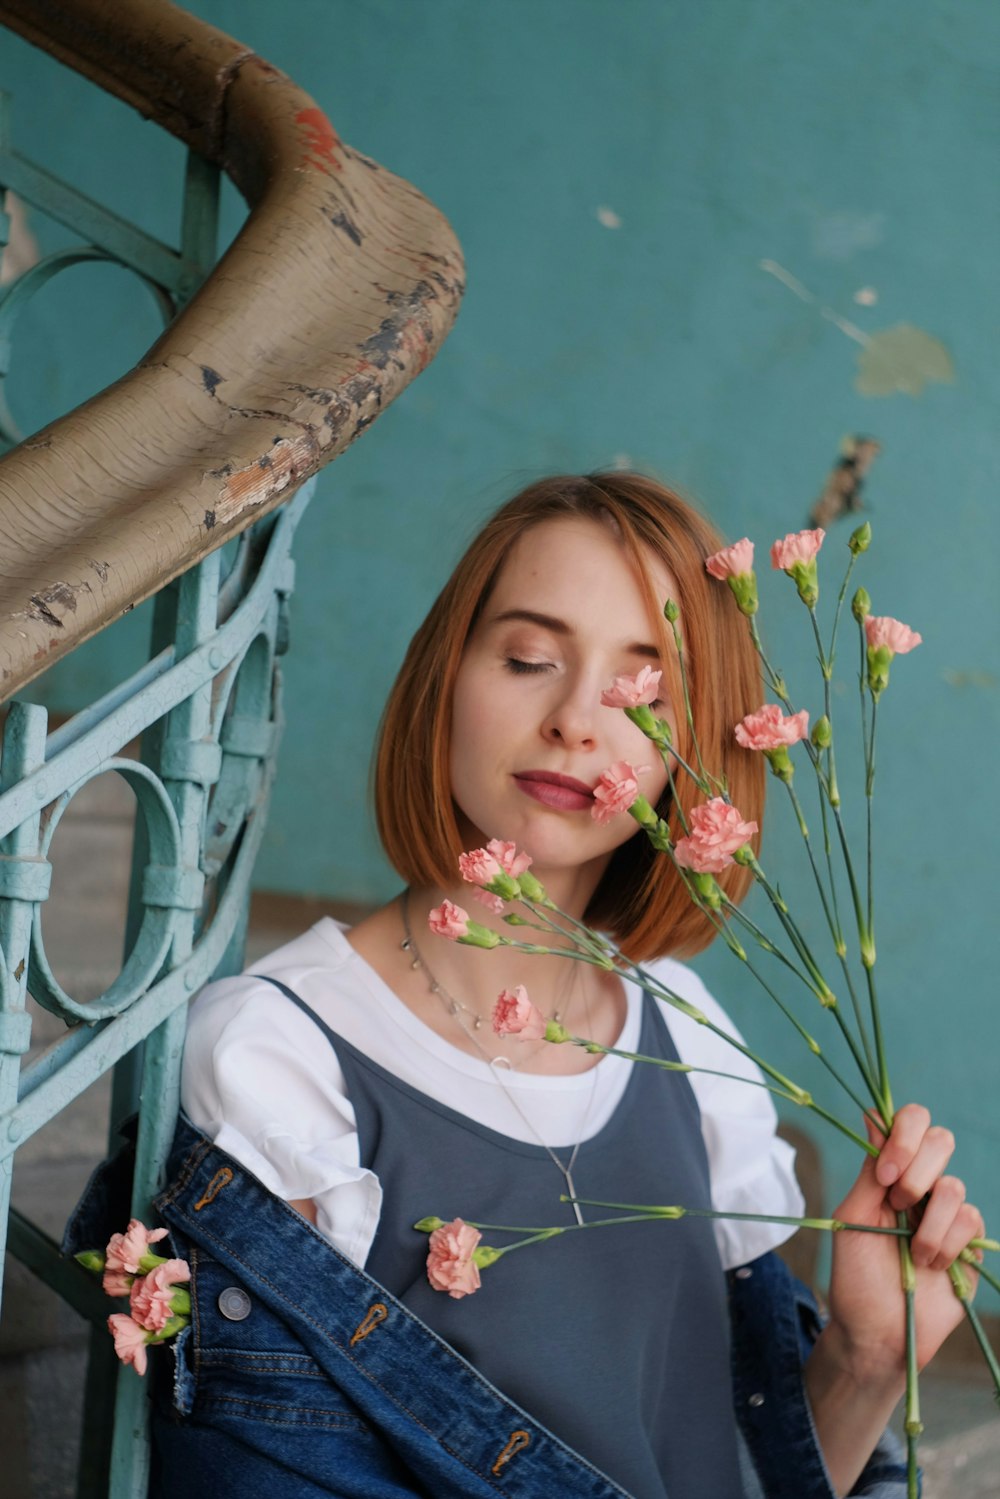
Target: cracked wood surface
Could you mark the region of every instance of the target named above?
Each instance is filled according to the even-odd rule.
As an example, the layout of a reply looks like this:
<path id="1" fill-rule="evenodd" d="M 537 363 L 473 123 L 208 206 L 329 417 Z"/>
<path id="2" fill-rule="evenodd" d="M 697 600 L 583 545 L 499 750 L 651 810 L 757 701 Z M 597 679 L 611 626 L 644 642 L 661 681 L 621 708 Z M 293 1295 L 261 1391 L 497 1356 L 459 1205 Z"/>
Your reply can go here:
<path id="1" fill-rule="evenodd" d="M 152 119 L 227 172 L 250 206 L 248 222 L 198 293 L 128 375 L 0 457 L 0 701 L 276 505 L 353 441 L 427 364 L 451 328 L 463 289 L 462 253 L 447 220 L 414 187 L 343 143 L 312 99 L 261 57 L 209 25 L 163 0 L 0 0 L 0 21 Z"/>

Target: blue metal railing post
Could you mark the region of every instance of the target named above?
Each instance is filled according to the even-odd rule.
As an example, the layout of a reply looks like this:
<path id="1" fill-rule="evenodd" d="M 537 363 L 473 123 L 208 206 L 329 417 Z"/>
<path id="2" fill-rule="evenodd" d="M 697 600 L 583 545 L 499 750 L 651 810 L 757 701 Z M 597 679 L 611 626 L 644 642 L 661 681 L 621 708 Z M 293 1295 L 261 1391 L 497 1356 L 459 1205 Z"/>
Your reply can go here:
<path id="1" fill-rule="evenodd" d="M 222 750 L 212 734 L 213 679 L 209 678 L 169 714 L 160 748 L 160 772 L 177 814 L 180 830 L 180 866 L 169 871 L 148 864 L 143 876 L 143 902 L 170 902 L 173 907 L 173 937 L 168 963 L 170 970 L 180 966 L 192 952 L 205 885 L 201 862 L 208 791 L 219 777 Z M 186 1024 L 186 1007 L 180 1005 L 146 1040 L 143 1057 L 139 1123 L 131 1214 L 150 1223 L 152 1198 L 164 1183 L 164 1169 L 179 1106 L 180 1070 Z M 117 1383 L 111 1463 L 110 1499 L 128 1499 L 147 1491 L 149 1466 L 147 1390 L 127 1367 L 120 1369 Z M 220 555 L 216 551 L 180 580 L 177 598 L 176 652 L 180 660 L 216 633 Z"/>
<path id="2" fill-rule="evenodd" d="M 30 1043 L 30 1017 L 26 1011 L 27 971 L 34 905 L 47 897 L 51 870 L 47 861 L 39 857 L 40 808 L 36 810 L 0 841 L 0 1115 L 5 1113 L 17 1103 L 21 1058 Z M 5 726 L 0 777 L 0 792 L 13 786 L 44 761 L 47 714 L 43 708 L 25 703 L 12 703 Z M 0 1242 L 6 1242 L 12 1172 L 12 1157 L 4 1159 L 0 1176 Z M 7 1127 L 8 1140 L 17 1140 L 21 1122 L 12 1118 Z"/>

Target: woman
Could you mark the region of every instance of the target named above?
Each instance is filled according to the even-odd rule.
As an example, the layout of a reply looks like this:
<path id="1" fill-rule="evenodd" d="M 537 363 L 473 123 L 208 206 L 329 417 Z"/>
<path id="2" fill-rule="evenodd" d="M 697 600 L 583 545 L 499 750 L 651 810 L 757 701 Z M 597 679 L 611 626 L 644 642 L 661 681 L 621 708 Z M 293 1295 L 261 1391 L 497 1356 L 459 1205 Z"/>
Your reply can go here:
<path id="1" fill-rule="evenodd" d="M 178 1353 L 178 1381 L 158 1442 L 162 1492 L 191 1492 L 192 1458 L 217 1497 L 256 1482 L 276 1494 L 633 1494 L 638 1499 L 897 1493 L 884 1454 L 869 1464 L 905 1380 L 896 1242 L 873 1235 L 837 1235 L 828 1322 L 821 1332 L 770 1251 L 787 1232 L 767 1224 L 684 1222 L 577 1232 L 506 1258 L 486 1272 L 475 1297 L 442 1296 L 426 1278 L 427 1239 L 412 1228 L 425 1215 L 513 1225 L 577 1223 L 589 1212 L 560 1196 L 795 1214 L 801 1201 L 764 1089 L 493 1034 L 487 1020 L 498 991 L 528 982 L 537 1008 L 598 1043 L 757 1079 L 753 1067 L 716 1037 L 599 967 L 445 943 L 427 931 L 431 910 L 469 900 L 456 863 L 461 850 L 514 844 L 564 912 L 610 933 L 626 953 L 726 1028 L 732 1025 L 679 957 L 704 948 L 713 932 L 627 814 L 592 818 L 597 778 L 614 761 L 642 766 L 641 791 L 678 828 L 665 771 L 638 728 L 599 700 L 613 677 L 649 665 L 663 671 L 662 715 L 688 760 L 679 668 L 659 608 L 667 597 L 679 603 L 702 753 L 747 818 L 758 822 L 764 793 L 760 758 L 736 746 L 731 726 L 760 703 L 756 661 L 728 592 L 706 576 L 704 561 L 721 543 L 703 519 L 651 478 L 621 474 L 542 480 L 505 505 L 474 541 L 413 641 L 383 719 L 374 784 L 380 836 L 406 890 L 348 933 L 328 918 L 242 976 L 211 985 L 194 1004 L 186 1053 L 178 1178 L 159 1204 L 182 1252 L 193 1255 L 194 1331 Z M 913 1242 L 924 1362 L 961 1317 L 945 1269 L 983 1225 L 958 1181 L 943 1175 L 954 1142 L 918 1107 L 900 1109 L 876 1162 L 868 1157 L 838 1217 L 876 1224 L 923 1203 Z M 746 892 L 747 872 L 735 865 L 718 878 L 734 901 Z M 682 774 L 676 793 L 687 811 L 701 795 Z M 476 910 L 476 918 L 506 934 L 502 910 Z M 801 1330 L 817 1338 L 800 1378 Z"/>

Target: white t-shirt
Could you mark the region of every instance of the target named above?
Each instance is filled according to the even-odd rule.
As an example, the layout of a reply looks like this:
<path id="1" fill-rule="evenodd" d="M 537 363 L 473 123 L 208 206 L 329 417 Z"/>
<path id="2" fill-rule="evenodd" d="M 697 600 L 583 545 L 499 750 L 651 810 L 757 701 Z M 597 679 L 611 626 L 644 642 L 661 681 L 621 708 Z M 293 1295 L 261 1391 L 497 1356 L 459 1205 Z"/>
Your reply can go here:
<path id="1" fill-rule="evenodd" d="M 313 1199 L 320 1233 L 363 1269 L 379 1222 L 383 1194 L 377 1175 L 361 1166 L 356 1121 L 337 1056 L 314 1022 L 277 990 L 248 973 L 212 983 L 197 997 L 191 1009 L 182 1078 L 182 1105 L 193 1124 L 285 1200 Z M 427 1096 L 511 1138 L 563 1150 L 600 1132 L 622 1098 L 634 1062 L 607 1055 L 581 1075 L 555 1076 L 496 1068 L 448 1043 L 418 1019 L 346 940 L 344 927 L 325 916 L 305 933 L 254 964 L 254 972 L 278 978 L 358 1051 Z M 710 1169 L 712 1204 L 719 1211 L 801 1215 L 804 1205 L 793 1171 L 794 1151 L 774 1134 L 776 1118 L 770 1095 L 763 1087 L 694 1072 L 687 1075 L 698 1103 Z M 664 1013 L 681 1061 L 760 1082 L 762 1074 L 734 1048 L 665 1003 Z M 724 1269 L 731 1268 L 766 1252 L 792 1234 L 788 1226 L 713 1220 Z M 647 966 L 654 977 L 738 1038 L 739 1033 L 692 969 L 667 957 Z M 617 1047 L 633 1052 L 639 1043 L 642 997 L 639 988 L 626 980 L 627 1014 Z M 554 1170 L 553 1199 L 562 1188 Z"/>

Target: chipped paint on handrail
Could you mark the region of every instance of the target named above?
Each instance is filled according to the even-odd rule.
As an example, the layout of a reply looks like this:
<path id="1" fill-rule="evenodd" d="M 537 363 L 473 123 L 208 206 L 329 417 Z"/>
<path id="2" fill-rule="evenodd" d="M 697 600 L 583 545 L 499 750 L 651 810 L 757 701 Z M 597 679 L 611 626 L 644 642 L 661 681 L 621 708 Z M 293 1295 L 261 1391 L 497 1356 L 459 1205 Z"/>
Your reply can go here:
<path id="1" fill-rule="evenodd" d="M 315 101 L 256 53 L 164 0 L 72 0 L 39 7 L 34 0 L 0 0 L 0 21 L 151 118 L 229 175 L 250 206 L 250 217 L 217 267 L 136 367 L 115 384 L 27 439 L 0 459 L 0 700 L 290 496 L 300 484 L 348 446 L 425 367 L 452 326 L 463 287 L 462 253 L 446 220 L 415 188 L 342 142 Z"/>

